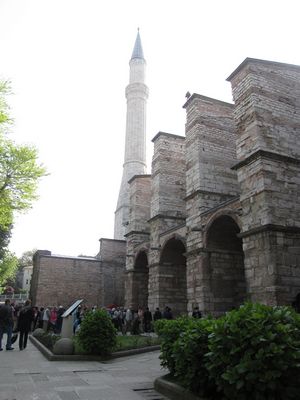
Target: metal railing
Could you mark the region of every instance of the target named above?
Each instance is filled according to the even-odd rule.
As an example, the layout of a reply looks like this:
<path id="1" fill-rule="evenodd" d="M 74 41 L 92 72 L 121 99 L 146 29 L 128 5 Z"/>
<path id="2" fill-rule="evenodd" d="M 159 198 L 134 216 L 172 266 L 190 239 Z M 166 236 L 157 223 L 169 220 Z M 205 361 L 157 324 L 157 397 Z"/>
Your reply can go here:
<path id="1" fill-rule="evenodd" d="M 3 303 L 6 299 L 15 300 L 21 301 L 29 299 L 28 298 L 28 294 L 24 293 L 20 294 L 6 294 L 0 295 L 0 301 L 3 301 Z"/>

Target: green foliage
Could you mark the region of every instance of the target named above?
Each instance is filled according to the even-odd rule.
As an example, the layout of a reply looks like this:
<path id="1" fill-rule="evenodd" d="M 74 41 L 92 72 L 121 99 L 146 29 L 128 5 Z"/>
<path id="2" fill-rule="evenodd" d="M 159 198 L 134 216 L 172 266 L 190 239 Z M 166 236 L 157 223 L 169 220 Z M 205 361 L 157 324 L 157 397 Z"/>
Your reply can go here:
<path id="1" fill-rule="evenodd" d="M 263 400 L 261 399 L 294 399 L 299 398 L 300 388 L 300 316 L 288 307 L 271 307 L 263 305 L 247 303 L 238 310 L 234 310 L 214 323 L 213 331 L 209 337 L 209 351 L 207 355 L 206 367 L 217 386 L 218 390 L 224 392 L 227 398 Z"/>
<path id="2" fill-rule="evenodd" d="M 85 315 L 80 327 L 78 334 L 78 342 L 84 351 L 89 354 L 106 355 L 112 352 L 116 345 L 116 338 L 117 332 L 113 325 L 110 317 L 105 310 L 97 310 L 94 312 L 89 312 Z"/>
<path id="3" fill-rule="evenodd" d="M 39 341 L 46 347 L 51 351 L 53 351 L 54 346 L 57 340 L 58 341 L 61 337 L 62 336 L 47 332 L 44 332 L 41 334 L 34 337 Z"/>
<path id="4" fill-rule="evenodd" d="M 174 320 L 158 320 L 155 324 L 155 329 L 161 340 L 161 353 L 160 357 L 162 366 L 167 367 L 172 375 L 176 378 L 177 381 L 190 390 L 202 396 L 208 396 L 215 392 L 214 387 L 210 381 L 208 373 L 205 367 L 205 355 L 208 351 L 208 337 L 211 332 L 212 322 L 214 321 L 210 318 L 204 319 L 197 319 L 184 317 Z"/>
<path id="5" fill-rule="evenodd" d="M 37 249 L 32 249 L 34 250 L 30 250 L 23 252 L 22 256 L 18 259 L 18 263 L 19 269 L 20 269 L 27 266 L 32 266 L 33 264 L 33 255 L 36 253 Z"/>
<path id="6" fill-rule="evenodd" d="M 13 221 L 13 212 L 18 211 L 27 210 L 36 198 L 37 185 L 40 178 L 46 174 L 45 168 L 37 162 L 38 156 L 37 151 L 34 146 L 17 145 L 6 136 L 8 126 L 11 122 L 8 111 L 8 107 L 6 98 L 10 91 L 10 84 L 6 81 L 0 81 L 0 228 L 5 229 L 11 225 Z"/>
<path id="7" fill-rule="evenodd" d="M 9 242 L 11 229 L 13 224 L 15 211 L 21 212 L 29 209 L 34 201 L 37 197 L 37 186 L 40 178 L 46 175 L 45 169 L 42 165 L 38 164 L 38 155 L 35 147 L 16 144 L 7 137 L 8 128 L 12 121 L 9 115 L 9 109 L 6 98 L 10 91 L 10 83 L 7 81 L 0 81 L 0 291 L 8 279 L 13 277 L 16 271 L 16 257 L 7 250 Z"/>
<path id="8" fill-rule="evenodd" d="M 7 248 L 11 235 L 11 226 L 6 229 L 0 229 L 0 293 L 2 293 L 7 282 L 11 278 L 15 275 L 17 268 L 17 259 Z"/>
<path id="9" fill-rule="evenodd" d="M 13 212 L 26 210 L 30 208 L 33 202 L 37 197 L 36 192 L 39 179 L 46 174 L 43 166 L 37 164 L 37 159 L 38 155 L 36 149 L 32 146 L 17 145 L 8 139 L 3 135 L 0 135 L 0 227 L 8 227 L 12 222 Z"/>
<path id="10" fill-rule="evenodd" d="M 161 355 L 162 365 L 169 368 L 172 375 L 185 387 L 200 395 L 214 398 L 246 400 L 278 400 L 299 399 L 300 387 L 300 316 L 289 307 L 271 307 L 263 305 L 247 303 L 239 309 L 231 311 L 221 318 L 216 320 L 210 319 L 191 320 L 183 319 L 170 321 L 160 320 L 155 325 L 156 332 L 160 335 L 162 342 L 162 351 Z"/>
<path id="11" fill-rule="evenodd" d="M 0 261 L 0 293 L 2 292 L 6 283 L 8 279 L 14 275 L 17 269 L 18 264 L 18 260 L 16 256 L 6 249 L 1 249 L 0 254 L 1 254 Z"/>
<path id="12" fill-rule="evenodd" d="M 192 320 L 186 317 L 182 317 L 174 320 L 168 320 L 164 319 L 158 320 L 154 323 L 154 327 L 155 331 L 161 339 L 161 353 L 160 357 L 162 366 L 168 368 L 171 374 L 176 374 L 175 365 L 175 361 L 173 355 L 173 350 L 174 344 L 181 334 L 187 327 L 191 322 Z"/>
<path id="13" fill-rule="evenodd" d="M 213 319 L 206 319 L 190 319 L 190 322 L 174 343 L 173 348 L 173 358 L 175 365 L 175 376 L 183 386 L 194 392 L 196 392 L 202 396 L 206 396 L 215 395 L 215 387 L 210 379 L 209 374 L 205 366 L 205 355 L 208 351 L 208 338 L 212 328 Z"/>
<path id="14" fill-rule="evenodd" d="M 0 134 L 1 134 L 6 130 L 7 130 L 10 123 L 12 122 L 9 116 L 9 108 L 5 97 L 11 93 L 10 82 L 8 81 L 0 81 Z"/>
<path id="15" fill-rule="evenodd" d="M 159 345 L 160 343 L 160 339 L 156 337 L 148 336 L 129 335 L 131 336 L 124 335 L 126 336 L 117 336 L 117 341 L 115 349 L 117 351 L 127 350 L 130 349 L 141 348 L 150 346 Z"/>

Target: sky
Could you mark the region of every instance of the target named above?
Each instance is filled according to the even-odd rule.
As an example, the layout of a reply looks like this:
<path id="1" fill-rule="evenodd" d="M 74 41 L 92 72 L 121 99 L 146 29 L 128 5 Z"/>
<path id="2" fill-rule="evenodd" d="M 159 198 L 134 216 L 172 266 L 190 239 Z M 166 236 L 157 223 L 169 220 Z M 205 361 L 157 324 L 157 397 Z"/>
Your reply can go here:
<path id="1" fill-rule="evenodd" d="M 114 216 L 122 174 L 124 154 L 126 111 L 125 87 L 129 82 L 129 62 L 139 26 L 147 70 L 146 83 L 149 89 L 147 109 L 147 155 L 148 173 L 151 173 L 152 139 L 159 131 L 180 135 L 185 133 L 185 92 L 196 93 L 232 103 L 231 86 L 225 80 L 246 57 L 262 59 L 300 65 L 299 38 L 299 2 L 295 0 L 248 0 L 187 0 L 183 1 L 173 0 L 0 0 L 0 78 L 11 81 L 13 94 L 8 98 L 14 123 L 9 134 L 15 142 L 36 145 L 40 161 L 50 174 L 39 183 L 39 198 L 27 213 L 16 215 L 10 248 L 18 256 L 32 249 L 50 250 L 53 254 L 95 256 L 99 251 L 99 238 L 113 238 Z"/>

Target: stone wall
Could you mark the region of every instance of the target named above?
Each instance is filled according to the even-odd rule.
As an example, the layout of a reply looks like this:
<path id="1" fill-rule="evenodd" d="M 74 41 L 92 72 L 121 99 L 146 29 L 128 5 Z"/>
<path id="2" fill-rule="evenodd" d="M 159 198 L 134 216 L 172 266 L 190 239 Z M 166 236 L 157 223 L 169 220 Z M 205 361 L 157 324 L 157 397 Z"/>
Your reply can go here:
<path id="1" fill-rule="evenodd" d="M 175 228 L 185 222 L 186 213 L 185 198 L 185 175 L 186 171 L 185 158 L 185 138 L 180 136 L 170 134 L 168 133 L 160 132 L 153 138 L 154 146 L 154 151 L 152 161 L 152 181 L 151 200 L 150 241 L 149 265 L 159 262 L 159 253 L 160 239 L 159 235 L 167 230 Z"/>
<path id="2" fill-rule="evenodd" d="M 111 304 L 120 305 L 124 305 L 124 285 L 125 275 L 126 253 L 126 241 L 101 238 L 100 241 L 100 252 L 98 256 L 101 262 L 101 280 L 100 293 L 101 305 L 106 306 Z"/>
<path id="3" fill-rule="evenodd" d="M 52 255 L 50 251 L 37 251 L 34 256 L 33 261 L 34 266 L 33 271 L 33 275 L 30 296 L 34 305 L 41 306 L 57 306 L 62 305 L 66 307 L 70 305 L 75 301 L 79 299 L 84 299 L 85 304 L 89 306 L 98 305 L 102 305 L 101 301 L 100 290 L 101 284 L 100 261 L 94 258 L 67 257 Z"/>
<path id="4" fill-rule="evenodd" d="M 187 112 L 186 133 L 186 206 L 187 218 L 186 222 L 187 238 L 187 285 L 188 311 L 192 311 L 193 307 L 197 305 L 202 311 L 217 314 L 224 308 L 230 309 L 239 302 L 238 296 L 230 293 L 230 288 L 234 282 L 238 281 L 240 272 L 243 268 L 242 256 L 233 252 L 227 247 L 214 249 L 208 248 L 206 237 L 208 230 L 209 220 L 217 215 L 234 215 L 235 204 L 239 201 L 239 189 L 236 172 L 231 168 L 236 162 L 236 150 L 235 146 L 237 135 L 233 115 L 233 105 L 221 101 L 196 94 L 192 94 L 184 106 Z M 230 265 L 237 265 L 237 262 L 241 267 L 235 268 Z"/>
<path id="5" fill-rule="evenodd" d="M 152 160 L 152 185 L 151 208 L 151 218 L 160 215 L 175 217 L 185 217 L 185 204 L 184 200 L 185 196 L 185 137 L 160 132 L 153 138 L 154 148 L 154 152 Z"/>
<path id="6" fill-rule="evenodd" d="M 125 305 L 134 309 L 138 309 L 138 307 L 146 307 L 148 303 L 148 281 L 149 269 L 148 262 L 149 242 L 150 228 L 149 224 L 150 214 L 151 188 L 151 175 L 139 175 L 134 177 L 129 181 L 130 191 L 130 217 L 126 235 L 126 267 L 125 290 Z"/>
<path id="7" fill-rule="evenodd" d="M 237 155 L 239 162 L 235 167 L 241 188 L 242 222 L 242 234 L 244 245 L 246 277 L 249 283 L 249 293 L 252 299 L 270 304 L 291 303 L 296 293 L 300 291 L 299 271 L 300 267 L 300 249 L 299 245 L 300 225 L 300 144 L 299 140 L 300 126 L 300 67 L 292 65 L 253 59 L 246 59 L 228 79 L 232 85 L 235 108 L 234 113 L 238 132 Z"/>
<path id="8" fill-rule="evenodd" d="M 179 286 L 175 284 L 179 278 L 178 271 L 184 271 L 185 277 L 185 259 L 183 265 L 178 265 L 171 263 L 162 265 L 161 258 L 163 247 L 161 236 L 164 232 L 170 231 L 174 232 L 185 223 L 186 212 L 185 201 L 185 175 L 186 171 L 185 158 L 185 138 L 167 133 L 160 132 L 153 138 L 154 146 L 154 152 L 152 160 L 152 183 L 151 206 L 150 233 L 149 268 L 149 306 L 153 309 L 158 306 L 163 307 L 166 305 L 172 306 L 171 302 L 174 303 L 174 312 L 181 311 L 180 307 L 185 307 L 185 301 L 178 304 L 181 299 Z"/>
<path id="9" fill-rule="evenodd" d="M 50 251 L 37 251 L 33 258 L 34 262 L 33 274 L 30 294 L 33 304 L 40 306 L 50 305 L 55 306 L 62 305 L 67 306 L 79 299 L 84 299 L 85 305 L 90 306 L 96 305 L 100 307 L 112 304 L 124 305 L 124 286 L 125 268 L 126 242 L 122 241 L 102 238 L 101 241 L 100 252 L 96 258 L 90 257 L 69 257 L 56 255 L 52 255 Z"/>

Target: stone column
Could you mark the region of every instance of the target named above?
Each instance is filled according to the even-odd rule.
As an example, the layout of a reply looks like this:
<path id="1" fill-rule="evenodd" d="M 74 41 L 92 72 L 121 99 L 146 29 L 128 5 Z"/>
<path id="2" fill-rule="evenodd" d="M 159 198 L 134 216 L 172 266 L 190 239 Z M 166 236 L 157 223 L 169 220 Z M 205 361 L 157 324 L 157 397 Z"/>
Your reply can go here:
<path id="1" fill-rule="evenodd" d="M 246 59 L 230 76 L 235 104 L 234 114 L 238 132 L 237 149 L 238 162 L 235 166 L 241 190 L 242 218 L 242 235 L 245 258 L 246 276 L 251 299 L 269 304 L 290 304 L 300 289 L 300 137 L 300 66 L 291 65 L 254 59 Z"/>

